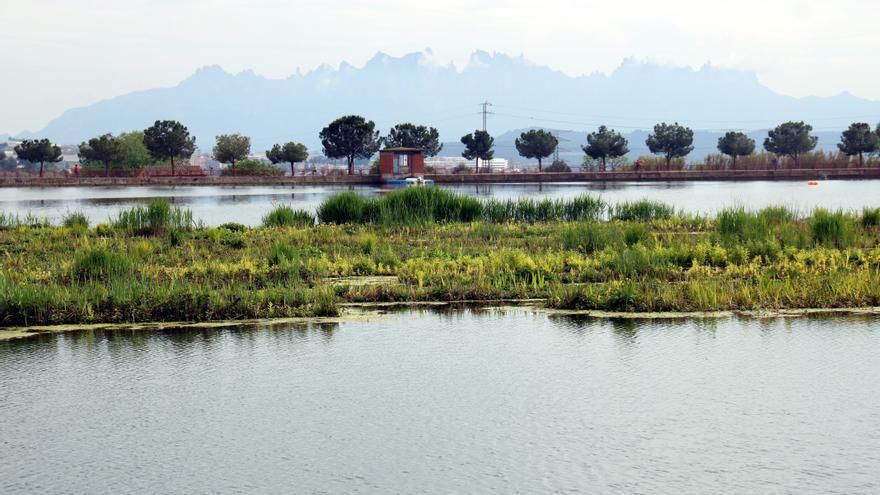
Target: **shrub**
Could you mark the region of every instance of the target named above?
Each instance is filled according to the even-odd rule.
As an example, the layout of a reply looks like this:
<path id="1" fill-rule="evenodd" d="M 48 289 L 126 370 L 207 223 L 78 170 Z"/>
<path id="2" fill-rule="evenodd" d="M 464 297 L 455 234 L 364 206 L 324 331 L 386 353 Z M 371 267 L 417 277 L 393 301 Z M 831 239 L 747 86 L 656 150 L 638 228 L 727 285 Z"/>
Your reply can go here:
<path id="1" fill-rule="evenodd" d="M 241 232 L 245 231 L 249 228 L 243 224 L 239 223 L 231 222 L 227 222 L 217 227 L 220 229 L 224 229 L 233 232 Z"/>
<path id="2" fill-rule="evenodd" d="M 661 202 L 644 199 L 639 201 L 618 203 L 613 207 L 612 218 L 625 221 L 648 221 L 662 219 L 669 219 L 674 215 L 675 211 L 673 207 Z"/>
<path id="3" fill-rule="evenodd" d="M 76 254 L 70 269 L 71 278 L 81 282 L 90 281 L 106 281 L 113 277 L 120 276 L 129 273 L 132 268 L 132 263 L 124 255 L 111 251 L 105 244 L 86 249 Z"/>
<path id="4" fill-rule="evenodd" d="M 283 176 L 285 171 L 274 165 L 256 160 L 241 160 L 235 163 L 234 172 L 234 176 Z M 228 176 L 233 174 L 233 169 L 229 167 L 221 170 L 221 175 Z"/>
<path id="5" fill-rule="evenodd" d="M 302 210 L 295 210 L 288 206 L 284 205 L 276 206 L 276 207 L 265 216 L 263 218 L 262 222 L 264 226 L 269 227 L 296 226 L 296 227 L 305 226 L 312 226 L 315 222 L 314 216 L 309 212 Z"/>

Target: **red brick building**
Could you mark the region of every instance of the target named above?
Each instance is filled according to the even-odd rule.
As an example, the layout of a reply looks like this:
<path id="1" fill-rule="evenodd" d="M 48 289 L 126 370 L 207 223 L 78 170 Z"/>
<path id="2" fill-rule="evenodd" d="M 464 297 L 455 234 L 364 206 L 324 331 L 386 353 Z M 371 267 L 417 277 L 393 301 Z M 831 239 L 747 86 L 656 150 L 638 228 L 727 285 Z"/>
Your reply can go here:
<path id="1" fill-rule="evenodd" d="M 395 147 L 380 150 L 379 155 L 379 170 L 380 174 L 383 179 L 396 179 L 414 177 L 424 177 L 424 153 L 422 149 L 414 148 Z"/>

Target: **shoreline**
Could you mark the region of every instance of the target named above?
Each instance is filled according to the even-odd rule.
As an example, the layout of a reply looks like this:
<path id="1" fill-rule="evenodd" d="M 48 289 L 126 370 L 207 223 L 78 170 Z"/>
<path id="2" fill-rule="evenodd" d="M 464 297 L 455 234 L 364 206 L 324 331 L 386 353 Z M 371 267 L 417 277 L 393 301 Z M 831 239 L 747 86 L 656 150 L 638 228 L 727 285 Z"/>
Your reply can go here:
<path id="1" fill-rule="evenodd" d="M 609 171 L 605 172 L 569 172 L 466 174 L 426 174 L 424 178 L 433 180 L 437 184 L 545 183 L 562 182 L 656 182 L 751 181 L 836 180 L 853 180 L 880 179 L 880 167 L 817 169 L 738 170 Z M 0 177 L 0 187 L 90 187 L 113 186 L 119 187 L 156 185 L 179 186 L 221 186 L 225 185 L 260 186 L 329 185 L 380 185 L 384 183 L 380 176 L 373 175 L 338 176 L 246 177 L 211 176 L 195 177 L 187 176 L 163 177 Z"/>
<path id="2" fill-rule="evenodd" d="M 40 325 L 21 327 L 0 327 L 0 343 L 15 340 L 32 338 L 45 335 L 92 331 L 158 331 L 170 329 L 183 330 L 198 330 L 264 326 L 269 327 L 293 324 L 324 324 L 383 317 L 389 311 L 400 311 L 421 308 L 461 311 L 465 309 L 494 310 L 517 310 L 552 316 L 574 316 L 607 320 L 672 320 L 740 318 L 768 319 L 773 318 L 800 318 L 807 317 L 880 315 L 880 307 L 816 308 L 760 310 L 731 310 L 696 312 L 620 312 L 596 310 L 570 310 L 549 308 L 533 304 L 540 299 L 509 299 L 493 301 L 457 301 L 451 302 L 435 301 L 431 302 L 417 301 L 386 303 L 350 303 L 341 305 L 346 309 L 336 317 L 304 317 L 270 318 L 192 322 L 171 321 L 167 322 L 103 323 L 64 325 Z"/>

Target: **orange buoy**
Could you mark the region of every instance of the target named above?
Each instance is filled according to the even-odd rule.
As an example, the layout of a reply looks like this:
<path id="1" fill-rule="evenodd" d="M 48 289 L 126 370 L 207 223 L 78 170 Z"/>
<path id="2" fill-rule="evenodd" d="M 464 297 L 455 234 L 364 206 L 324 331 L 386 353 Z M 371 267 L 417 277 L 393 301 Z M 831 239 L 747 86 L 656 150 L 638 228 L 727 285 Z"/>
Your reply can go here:
<path id="1" fill-rule="evenodd" d="M 807 185 L 815 186 L 819 185 L 819 182 L 814 180 L 812 180 L 807 182 Z"/>

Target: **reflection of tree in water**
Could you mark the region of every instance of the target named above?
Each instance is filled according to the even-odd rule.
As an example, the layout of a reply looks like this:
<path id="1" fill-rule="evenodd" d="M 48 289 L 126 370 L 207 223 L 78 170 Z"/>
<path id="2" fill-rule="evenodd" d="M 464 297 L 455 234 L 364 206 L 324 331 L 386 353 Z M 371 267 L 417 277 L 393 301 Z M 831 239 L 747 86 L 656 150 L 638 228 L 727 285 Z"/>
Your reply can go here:
<path id="1" fill-rule="evenodd" d="M 644 320 L 638 320 L 631 318 L 611 318 L 609 321 L 612 331 L 618 341 L 627 344 L 632 344 L 637 341 L 639 328 L 652 323 Z"/>

